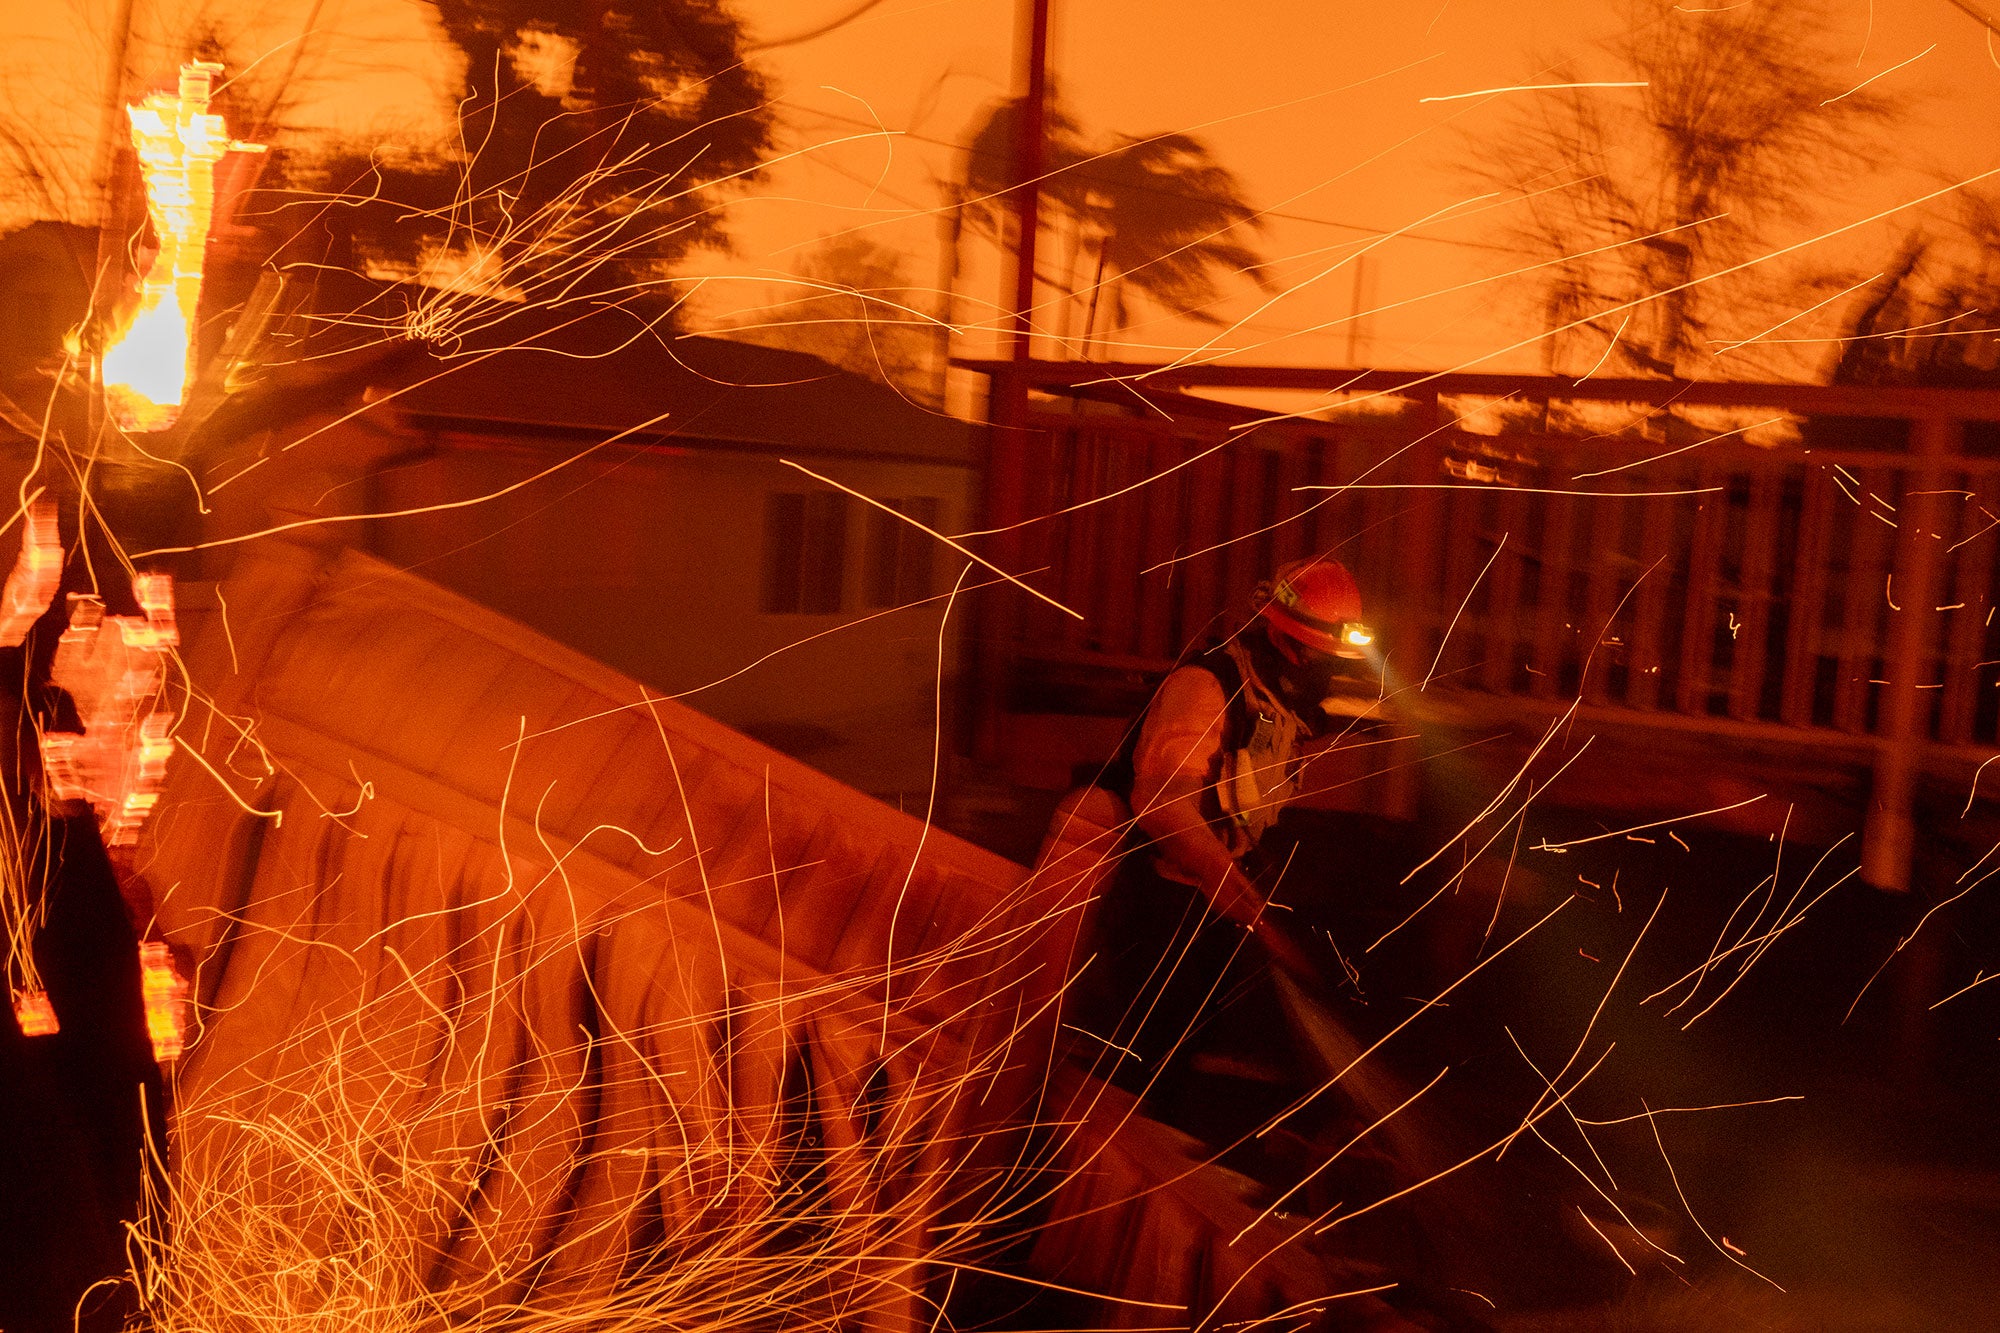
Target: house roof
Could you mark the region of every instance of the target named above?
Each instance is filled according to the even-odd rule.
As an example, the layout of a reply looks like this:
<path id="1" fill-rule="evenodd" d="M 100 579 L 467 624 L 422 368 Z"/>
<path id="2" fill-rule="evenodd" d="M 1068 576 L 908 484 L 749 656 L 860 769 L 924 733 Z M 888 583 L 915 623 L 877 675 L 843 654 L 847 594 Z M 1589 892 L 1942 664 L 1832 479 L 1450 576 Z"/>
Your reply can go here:
<path id="1" fill-rule="evenodd" d="M 379 374 L 402 388 L 391 393 L 379 379 L 375 391 L 419 424 L 518 435 L 607 436 L 631 430 L 635 442 L 704 444 L 967 465 L 975 462 L 975 427 L 808 354 L 648 326 L 638 312 L 610 307 L 507 308 L 472 338 L 435 346 L 410 362 L 384 354 L 383 332 L 400 327 L 405 312 L 438 293 L 323 270 L 313 276 L 316 310 L 347 312 L 334 320 L 318 314 L 290 350 L 266 342 L 262 394 L 244 398 L 296 401 L 300 392 L 324 396 L 326 381 L 368 380 Z M 0 267 L 50 269 L 69 229 L 36 226 L 0 238 Z M 0 361 L 27 362 L 46 349 L 13 346 L 29 323 L 7 304 L 22 286 L 17 276 L 0 273 L 0 312 L 13 314 L 0 331 Z M 368 367 L 395 362 L 394 373 Z M 67 315 L 48 326 L 75 322 Z"/>
<path id="2" fill-rule="evenodd" d="M 394 401 L 407 415 L 426 424 L 521 433 L 555 432 L 606 435 L 629 430 L 649 442 L 680 440 L 965 464 L 974 461 L 974 427 L 808 354 L 649 326 L 638 312 L 610 307 L 586 313 L 580 303 L 566 308 L 515 308 L 474 338 L 441 347 Z M 407 307 L 407 290 L 378 285 L 364 304 L 378 317 Z"/>
<path id="3" fill-rule="evenodd" d="M 176 750 L 143 853 L 168 938 L 194 953 L 204 1024 L 175 1082 L 184 1161 L 212 1165 L 261 1150 L 256 1124 L 305 1125 L 304 1140 L 334 1142 L 357 1125 L 400 1125 L 396 1161 L 432 1174 L 479 1161 L 394 1233 L 439 1276 L 476 1271 L 489 1292 L 603 1292 L 659 1253 L 658 1235 L 694 1234 L 714 1212 L 709 1190 L 661 1187 L 661 1172 L 723 1170 L 759 1200 L 769 1133 L 808 1115 L 846 1162 L 882 1121 L 935 1133 L 936 1152 L 883 1152 L 865 1174 L 905 1228 L 927 1234 L 940 1207 L 961 1219 L 979 1204 L 1038 1112 L 1080 911 L 1063 886 L 886 807 L 445 589 L 361 555 L 271 540 L 252 546 L 221 591 L 180 603 L 189 672 L 258 720 L 254 743 L 272 762 L 237 774 L 222 738 L 188 734 Z M 259 1170 L 230 1176 L 233 1206 L 284 1207 L 286 1175 Z M 230 605 L 258 609 L 232 633 L 221 618 Z"/>

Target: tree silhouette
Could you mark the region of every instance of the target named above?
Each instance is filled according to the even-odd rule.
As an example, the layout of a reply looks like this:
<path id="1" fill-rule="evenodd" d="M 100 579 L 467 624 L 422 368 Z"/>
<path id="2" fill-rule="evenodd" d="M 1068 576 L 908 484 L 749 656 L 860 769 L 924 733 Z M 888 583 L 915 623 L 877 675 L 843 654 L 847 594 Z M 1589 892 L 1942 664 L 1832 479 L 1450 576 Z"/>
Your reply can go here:
<path id="1" fill-rule="evenodd" d="M 799 280 L 782 300 L 758 310 L 718 333 L 739 341 L 807 353 L 857 375 L 885 384 L 921 402 L 935 402 L 935 370 L 932 363 L 933 322 L 922 312 L 931 297 L 909 280 L 902 255 L 858 233 L 826 238 L 807 251 L 797 268 Z"/>
<path id="2" fill-rule="evenodd" d="M 333 206 L 317 208 L 315 229 L 336 263 L 421 269 L 425 264 L 496 261 L 516 279 L 551 297 L 616 286 L 637 276 L 658 279 L 690 248 L 722 236 L 714 190 L 752 174 L 769 144 L 771 124 L 761 79 L 743 60 L 744 34 L 720 0 L 435 0 L 445 31 L 466 57 L 460 161 L 350 158 L 293 161 L 287 184 Z M 270 212 L 294 198 L 264 202 Z"/>
<path id="3" fill-rule="evenodd" d="M 1261 267 L 1262 257 L 1242 236 L 1262 230 L 1262 221 L 1243 199 L 1240 183 L 1195 136 L 1175 133 L 1143 138 L 1124 138 L 1116 148 L 1078 172 L 1087 186 L 1084 225 L 1094 240 L 1097 262 L 1082 336 L 1086 351 L 1094 335 L 1100 298 L 1110 294 L 1110 331 L 1128 324 L 1128 292 L 1137 291 L 1167 311 L 1208 324 L 1221 322 L 1207 308 L 1221 297 L 1221 279 L 1240 275 L 1269 291 L 1271 284 Z"/>
<path id="4" fill-rule="evenodd" d="M 1525 97 L 1498 130 L 1474 145 L 1472 175 L 1484 185 L 1520 195 L 1524 217 L 1509 240 L 1533 259 L 1559 262 L 1537 274 L 1551 369 L 1579 370 L 1594 363 L 1647 375 L 1686 375 L 1711 371 L 1726 309 L 1732 333 L 1767 311 L 1793 309 L 1815 279 L 1796 270 L 1725 272 L 1767 251 L 1776 230 L 1812 215 L 1829 182 L 1868 167 L 1880 154 L 1869 132 L 1894 115 L 1894 104 L 1859 81 L 1824 45 L 1818 7 L 1812 0 L 1783 0 L 1693 12 L 1660 0 L 1628 0 L 1626 27 L 1589 62 L 1564 62 L 1555 72 L 1578 82 L 1633 82 L 1640 88 L 1577 88 Z"/>
<path id="5" fill-rule="evenodd" d="M 1052 96 L 1045 120 L 1044 176 L 1040 184 L 1044 214 L 1064 242 L 1060 271 L 1037 274 L 1064 295 L 1066 305 L 1059 333 L 1088 350 L 1096 337 L 1099 308 L 1107 310 L 1107 333 L 1128 324 L 1132 296 L 1141 296 L 1168 313 L 1206 323 L 1219 322 L 1208 308 L 1221 297 L 1225 280 L 1239 275 L 1268 290 L 1259 253 L 1247 237 L 1262 232 L 1261 218 L 1245 200 L 1241 183 L 1197 136 L 1181 133 L 1116 137 L 1101 147 L 1092 147 L 1073 118 Z M 1021 99 L 1006 99 L 992 104 L 976 123 L 966 151 L 957 209 L 965 227 L 1012 248 L 1016 224 L 1011 192 L 1016 188 Z M 1080 337 L 1070 325 L 1077 300 L 1086 306 Z M 1089 285 L 1079 290 L 1078 275 L 1087 263 L 1094 272 Z"/>
<path id="6" fill-rule="evenodd" d="M 2000 196 L 1965 191 L 1956 198 L 1953 214 L 1910 237 L 1889 269 L 1868 288 L 1868 296 L 1844 325 L 1829 376 L 1836 383 L 1985 387 L 2000 385 L 2000 254 Z"/>
<path id="7" fill-rule="evenodd" d="M 1023 98 L 1005 98 L 990 104 L 975 123 L 965 151 L 960 189 L 960 211 L 968 228 L 993 237 L 1009 249 L 1014 247 L 1017 222 L 1012 195 L 1020 183 L 1018 167 Z M 1038 183 L 1043 203 L 1072 218 L 1082 210 L 1085 187 L 1078 169 L 1091 154 L 1078 125 L 1051 91 L 1044 117 L 1043 176 Z"/>

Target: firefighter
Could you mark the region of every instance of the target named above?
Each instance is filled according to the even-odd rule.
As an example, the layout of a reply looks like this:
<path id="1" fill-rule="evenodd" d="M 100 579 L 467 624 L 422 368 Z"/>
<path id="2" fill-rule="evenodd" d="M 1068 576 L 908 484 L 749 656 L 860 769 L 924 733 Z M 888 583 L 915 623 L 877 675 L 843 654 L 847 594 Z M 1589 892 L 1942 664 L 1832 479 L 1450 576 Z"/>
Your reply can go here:
<path id="1" fill-rule="evenodd" d="M 1297 790 L 1303 746 L 1351 722 L 1355 693 L 1339 683 L 1361 684 L 1375 674 L 1374 636 L 1364 623 L 1361 592 L 1349 571 L 1329 555 L 1289 564 L 1254 592 L 1247 621 L 1235 634 L 1191 654 L 1164 681 L 1098 784 L 1126 802 L 1140 844 L 1108 887 L 1098 913 L 1098 952 L 1102 966 L 1093 1016 L 1113 1060 L 1112 1079 L 1146 1096 L 1164 1116 L 1205 1138 L 1232 1137 L 1248 1116 L 1271 1110 L 1297 1092 L 1295 1040 L 1266 963 L 1273 961 L 1296 979 L 1317 975 L 1258 880 L 1271 878 L 1258 853 L 1259 841 Z M 1237 1086 L 1218 1108 L 1211 1077 L 1218 1075 L 1267 1086 L 1261 1098 Z"/>
<path id="2" fill-rule="evenodd" d="M 1189 653 L 1162 683 L 1095 785 L 1065 798 L 1037 864 L 1088 883 L 1110 849 L 1120 852 L 1095 907 L 1093 961 L 1079 989 L 1083 1011 L 1072 1025 L 1100 1039 L 1086 1052 L 1113 1081 L 1142 1097 L 1153 1115 L 1197 1137 L 1221 1162 L 1261 1182 L 1278 1206 L 1319 1217 L 1343 1200 L 1384 1200 L 1442 1169 L 1421 1119 L 1405 1108 L 1413 1092 L 1372 1060 L 1338 1014 L 1325 970 L 1311 962 L 1310 932 L 1288 919 L 1280 879 L 1259 843 L 1299 788 L 1307 747 L 1376 712 L 1382 663 L 1354 576 L 1330 555 L 1289 564 L 1256 590 L 1238 631 Z M 1324 1326 L 1487 1329 L 1477 1310 L 1438 1281 L 1441 1250 L 1467 1231 L 1459 1214 L 1421 1202 L 1346 1231 L 1321 1258 L 1355 1282 L 1393 1285 L 1390 1301 L 1415 1324 L 1380 1309 L 1328 1310 Z"/>

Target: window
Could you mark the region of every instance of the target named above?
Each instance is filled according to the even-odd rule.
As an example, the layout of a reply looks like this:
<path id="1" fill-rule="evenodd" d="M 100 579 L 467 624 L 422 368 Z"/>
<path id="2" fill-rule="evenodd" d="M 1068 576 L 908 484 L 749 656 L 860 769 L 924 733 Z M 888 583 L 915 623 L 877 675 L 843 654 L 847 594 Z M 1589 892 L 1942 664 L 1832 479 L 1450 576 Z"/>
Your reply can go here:
<path id="1" fill-rule="evenodd" d="M 837 492 L 822 491 L 806 493 L 770 493 L 766 504 L 762 611 L 775 614 L 796 613 L 824 614 L 841 610 L 846 554 L 847 497 Z"/>
<path id="2" fill-rule="evenodd" d="M 873 507 L 869 512 L 868 557 L 868 606 L 889 608 L 932 596 L 936 539 L 911 524 Z M 928 528 L 938 528 L 941 504 L 936 497 L 907 497 L 880 501 Z"/>

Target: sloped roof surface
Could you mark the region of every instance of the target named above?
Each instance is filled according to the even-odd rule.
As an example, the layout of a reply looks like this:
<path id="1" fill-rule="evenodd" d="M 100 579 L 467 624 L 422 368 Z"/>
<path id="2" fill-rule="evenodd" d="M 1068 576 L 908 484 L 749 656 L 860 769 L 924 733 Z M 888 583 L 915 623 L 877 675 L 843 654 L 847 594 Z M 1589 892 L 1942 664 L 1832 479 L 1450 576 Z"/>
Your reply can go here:
<path id="1" fill-rule="evenodd" d="M 832 452 L 902 455 L 960 464 L 972 461 L 973 427 L 915 403 L 886 386 L 849 373 L 811 355 L 678 331 L 632 310 L 576 304 L 551 308 L 507 306 L 480 316 L 490 323 L 463 339 L 440 342 L 436 362 L 394 400 L 410 415 L 446 422 L 610 433 L 645 426 L 640 438 L 679 438 L 795 448 L 803 443 Z M 440 295 L 333 274 L 315 298 L 322 309 L 342 311 L 348 327 L 319 325 L 312 344 L 334 343 L 358 329 L 392 327 L 419 301 L 450 303 Z"/>
<path id="2" fill-rule="evenodd" d="M 490 360 L 465 365 L 407 396 L 404 407 L 413 414 L 584 428 L 607 433 L 634 427 L 667 413 L 647 434 L 792 447 L 806 441 L 827 451 L 909 455 L 958 463 L 970 462 L 971 427 L 918 407 L 886 388 L 803 354 L 708 337 L 681 337 L 662 342 L 644 338 L 617 355 L 581 361 L 530 348 L 501 353 Z"/>
<path id="3" fill-rule="evenodd" d="M 208 611 L 184 599 L 188 671 L 199 693 L 140 856 L 168 936 L 194 958 L 202 1026 L 177 1079 L 182 1184 L 223 1198 L 227 1215 L 187 1241 L 225 1246 L 240 1215 L 280 1265 L 285 1243 L 318 1244 L 311 1208 L 386 1190 L 365 1215 L 395 1219 L 379 1244 L 425 1253 L 430 1279 L 509 1302 L 543 1290 L 609 1291 L 675 1244 L 797 1275 L 799 1302 L 824 1299 L 839 1268 L 810 1248 L 784 1260 L 787 1181 L 771 1142 L 824 1146 L 835 1219 L 873 1217 L 876 1197 L 897 1199 L 891 1224 L 860 1222 L 851 1280 L 892 1305 L 915 1308 L 927 1277 L 917 1240 L 939 1215 L 994 1206 L 1044 1078 L 1074 913 L 1046 903 L 1020 867 L 931 829 L 455 595 L 364 556 L 268 542 L 241 564 Z M 885 1289 L 870 1247 L 887 1245 L 906 1275 Z M 707 1230 L 717 1207 L 766 1223 Z"/>

